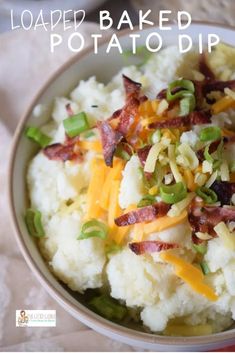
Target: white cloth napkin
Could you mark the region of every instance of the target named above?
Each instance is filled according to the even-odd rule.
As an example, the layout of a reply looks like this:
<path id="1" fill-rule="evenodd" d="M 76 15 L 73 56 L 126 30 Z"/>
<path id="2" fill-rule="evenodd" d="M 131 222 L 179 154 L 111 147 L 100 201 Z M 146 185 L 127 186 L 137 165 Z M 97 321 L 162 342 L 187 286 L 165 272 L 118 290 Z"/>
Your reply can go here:
<path id="1" fill-rule="evenodd" d="M 72 55 L 64 44 L 53 56 L 48 50 L 49 36 L 44 30 L 27 32 L 20 30 L 0 35 L 0 157 L 0 282 L 0 351 L 126 351 L 134 351 L 131 347 L 109 339 L 89 329 L 72 317 L 51 298 L 37 281 L 26 264 L 17 247 L 10 222 L 7 201 L 7 169 L 11 139 L 20 117 L 38 90 L 53 72 Z M 55 309 L 57 313 L 57 328 L 15 328 L 15 309 Z M 90 23 L 85 23 L 81 28 L 86 39 L 86 44 L 90 45 L 89 33 L 98 33 L 97 25 Z M 63 33 L 61 27 L 61 34 L 66 38 L 70 33 Z"/>

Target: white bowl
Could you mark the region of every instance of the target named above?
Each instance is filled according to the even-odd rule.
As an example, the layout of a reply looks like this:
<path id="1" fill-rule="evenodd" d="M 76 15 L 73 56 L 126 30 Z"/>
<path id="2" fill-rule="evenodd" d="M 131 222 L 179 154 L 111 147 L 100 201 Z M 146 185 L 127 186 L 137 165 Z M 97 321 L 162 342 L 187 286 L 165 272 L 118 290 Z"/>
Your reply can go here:
<path id="1" fill-rule="evenodd" d="M 54 97 L 68 94 L 75 87 L 80 79 L 86 79 L 92 75 L 97 75 L 99 80 L 107 81 L 124 65 L 122 57 L 114 50 L 108 56 L 105 52 L 106 44 L 102 44 L 98 55 L 94 55 L 91 51 L 87 51 L 81 56 L 73 58 L 56 73 L 42 89 L 32 103 L 27 112 L 20 122 L 15 135 L 11 156 L 9 175 L 9 199 L 13 223 L 17 241 L 22 252 L 28 264 L 42 285 L 54 299 L 60 303 L 70 314 L 88 326 L 103 334 L 128 344 L 146 349 L 162 351 L 166 350 L 175 351 L 187 351 L 212 350 L 235 343 L 235 329 L 213 335 L 198 337 L 169 337 L 145 333 L 116 324 L 105 319 L 94 313 L 83 304 L 82 296 L 75 295 L 59 283 L 49 270 L 37 248 L 35 243 L 26 230 L 23 216 L 27 207 L 27 194 L 25 176 L 27 164 L 37 150 L 32 150 L 32 145 L 24 136 L 24 131 L 26 124 L 42 125 L 49 119 Z M 228 28 L 198 23 L 193 25 L 186 31 L 197 42 L 198 32 L 205 36 L 209 33 L 217 33 L 223 41 L 235 46 L 235 30 Z M 173 31 L 164 31 L 164 38 L 165 45 L 169 45 L 175 42 L 178 31 L 176 25 L 173 25 Z M 32 114 L 33 109 L 38 103 L 46 107 L 44 114 L 35 120 Z M 129 48 L 130 42 L 127 31 L 120 34 L 120 40 L 123 47 Z M 154 29 L 150 28 L 141 32 L 142 40 L 140 44 L 144 44 L 145 37 Z"/>

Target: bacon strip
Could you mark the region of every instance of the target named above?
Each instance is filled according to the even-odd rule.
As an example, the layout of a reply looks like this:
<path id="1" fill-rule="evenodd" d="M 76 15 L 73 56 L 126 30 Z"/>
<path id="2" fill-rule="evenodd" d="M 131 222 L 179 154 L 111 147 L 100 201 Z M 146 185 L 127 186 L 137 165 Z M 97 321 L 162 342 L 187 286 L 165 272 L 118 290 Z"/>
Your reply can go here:
<path id="1" fill-rule="evenodd" d="M 204 96 L 212 91 L 221 91 L 223 92 L 225 88 L 235 89 L 235 80 L 232 80 L 228 81 L 220 81 L 208 82 L 204 84 L 203 90 Z"/>
<path id="2" fill-rule="evenodd" d="M 207 80 L 215 80 L 215 76 L 213 72 L 209 66 L 207 62 L 205 53 L 202 53 L 199 60 L 199 71 L 204 75 Z"/>
<path id="3" fill-rule="evenodd" d="M 123 226 L 130 225 L 138 223 L 146 222 L 150 222 L 157 218 L 161 217 L 166 215 L 170 208 L 170 205 L 164 203 L 164 202 L 160 202 L 153 205 L 140 208 L 137 209 L 129 212 L 119 217 L 114 220 L 116 225 L 120 227 Z"/>
<path id="4" fill-rule="evenodd" d="M 176 128 L 188 126 L 192 125 L 196 125 L 207 124 L 211 122 L 211 117 L 209 113 L 207 112 L 200 111 L 196 111 L 182 117 L 178 117 L 158 122 L 151 123 L 149 127 L 158 129 L 165 128 Z"/>
<path id="5" fill-rule="evenodd" d="M 170 249 L 178 248 L 180 247 L 176 244 L 170 243 L 166 243 L 159 241 L 144 241 L 140 242 L 134 242 L 129 244 L 129 248 L 137 255 L 141 255 L 147 253 L 159 252 L 162 251 Z"/>
<path id="6" fill-rule="evenodd" d="M 113 157 L 118 144 L 121 140 L 123 137 L 121 133 L 117 131 L 113 130 L 113 129 L 107 121 L 102 121 L 104 122 L 99 122 L 97 125 L 101 135 L 101 139 L 103 150 L 104 159 L 107 166 L 108 166 L 112 167 L 113 163 Z"/>
<path id="7" fill-rule="evenodd" d="M 128 76 L 122 75 L 123 79 L 123 82 L 125 90 L 126 96 L 126 100 L 129 100 L 129 98 L 135 96 L 133 97 L 139 98 L 140 93 L 142 85 L 141 84 L 141 83 L 136 82 L 127 77 Z"/>
<path id="8" fill-rule="evenodd" d="M 147 157 L 152 146 L 151 145 L 147 145 L 149 146 L 146 146 L 142 148 L 137 151 L 137 154 L 139 158 L 141 165 L 144 167 Z"/>
<path id="9" fill-rule="evenodd" d="M 209 153 L 211 154 L 216 151 L 221 141 L 222 140 L 218 140 L 213 142 L 209 145 Z M 223 137 L 222 139 L 225 147 L 230 144 L 235 142 L 235 136 L 230 136 L 228 137 Z M 202 162 L 205 158 L 204 157 L 204 152 L 205 148 L 198 150 L 196 154 L 197 154 L 198 159 Z"/>
<path id="10" fill-rule="evenodd" d="M 210 234 L 212 236 L 216 237 L 216 232 L 215 234 L 214 228 L 220 221 L 226 222 L 231 221 L 235 221 L 235 207 L 217 207 L 213 206 L 209 207 L 201 207 L 192 205 L 190 209 L 188 219 L 194 234 L 197 232 L 201 232 Z M 193 237 L 193 239 L 196 243 L 196 237 Z"/>
<path id="11" fill-rule="evenodd" d="M 74 144 L 70 143 L 66 144 L 56 143 L 46 147 L 43 149 L 43 153 L 51 160 L 64 161 L 64 162 L 70 160 L 82 160 L 82 154 L 80 155 L 74 152 Z"/>
<path id="12" fill-rule="evenodd" d="M 138 99 L 134 97 L 130 97 L 129 99 L 123 108 L 120 112 L 119 117 L 119 121 L 117 129 L 121 134 L 125 136 L 128 133 L 132 126 L 138 113 L 138 110 L 140 103 Z"/>
<path id="13" fill-rule="evenodd" d="M 215 181 L 211 186 L 210 188 L 217 194 L 218 198 L 222 205 L 230 205 L 232 196 L 235 192 L 235 183 L 232 183 L 224 181 Z"/>
<path id="14" fill-rule="evenodd" d="M 66 106 L 66 110 L 69 116 L 73 116 L 74 114 L 73 109 L 72 111 L 71 105 L 69 102 Z"/>

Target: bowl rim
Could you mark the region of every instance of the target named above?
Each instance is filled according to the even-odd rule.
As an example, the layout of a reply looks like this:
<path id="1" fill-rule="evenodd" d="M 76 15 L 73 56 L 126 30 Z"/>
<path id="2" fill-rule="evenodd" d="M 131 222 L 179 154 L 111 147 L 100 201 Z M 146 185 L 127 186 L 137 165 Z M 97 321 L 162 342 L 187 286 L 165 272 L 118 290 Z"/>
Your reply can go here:
<path id="1" fill-rule="evenodd" d="M 42 286 L 52 298 L 56 300 L 65 310 L 75 318 L 84 324 L 107 337 L 116 339 L 130 345 L 143 346 L 143 343 L 152 348 L 158 346 L 163 348 L 167 346 L 169 347 L 180 346 L 186 348 L 190 346 L 206 346 L 212 344 L 222 344 L 235 338 L 235 329 L 204 336 L 190 337 L 183 337 L 163 336 L 155 334 L 138 331 L 128 328 L 108 320 L 96 314 L 79 302 L 81 308 L 78 307 L 63 296 L 49 281 L 44 273 L 40 270 L 32 256 L 23 239 L 17 220 L 16 212 L 13 199 L 13 174 L 17 147 L 21 137 L 25 124 L 32 113 L 33 109 L 43 94 L 58 77 L 71 66 L 92 52 L 93 46 L 89 46 L 81 52 L 75 54 L 57 69 L 46 81 L 31 100 L 31 102 L 21 116 L 18 123 L 12 140 L 8 168 L 8 204 L 10 211 L 10 216 L 12 227 L 17 244 L 27 264 Z M 202 25 L 235 31 L 235 26 L 221 24 L 216 22 L 198 21 L 192 21 L 191 25 Z M 138 26 L 134 26 L 134 30 L 126 29 L 117 32 L 118 39 L 124 37 L 130 33 L 140 32 Z M 108 42 L 112 34 L 109 36 L 100 40 L 100 47 Z M 169 21 L 173 27 L 175 22 Z M 158 28 L 158 26 L 153 26 L 152 29 Z M 146 26 L 144 30 L 149 28 L 151 26 Z"/>

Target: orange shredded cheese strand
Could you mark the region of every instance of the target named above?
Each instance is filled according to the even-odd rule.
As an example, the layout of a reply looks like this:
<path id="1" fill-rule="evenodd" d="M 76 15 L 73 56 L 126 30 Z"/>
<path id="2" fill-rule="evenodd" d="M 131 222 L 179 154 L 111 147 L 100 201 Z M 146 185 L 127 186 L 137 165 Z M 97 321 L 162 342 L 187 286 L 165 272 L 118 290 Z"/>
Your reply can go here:
<path id="1" fill-rule="evenodd" d="M 160 254 L 161 259 L 165 261 L 170 264 L 175 266 L 175 271 L 176 275 L 182 279 L 184 281 L 196 292 L 204 296 L 211 301 L 216 301 L 218 298 L 213 289 L 203 282 L 205 278 L 205 277 L 201 271 L 197 268 L 191 264 L 180 258 L 174 255 L 170 252 L 169 251 L 165 251 Z"/>
<path id="2" fill-rule="evenodd" d="M 115 225 L 114 219 L 120 215 L 121 213 L 121 209 L 118 202 L 119 191 L 120 185 L 120 181 L 116 180 L 113 180 L 111 183 L 110 198 L 109 202 L 108 217 L 108 224 L 110 228 L 113 228 Z"/>
<path id="3" fill-rule="evenodd" d="M 219 114 L 221 112 L 228 110 L 230 108 L 235 107 L 235 100 L 232 98 L 228 96 L 225 96 L 217 101 L 217 102 L 213 104 L 211 108 L 212 112 L 212 114 Z"/>
<path id="4" fill-rule="evenodd" d="M 94 152 L 101 153 L 102 151 L 102 146 L 100 141 L 80 141 L 76 142 L 74 150 L 76 154 L 76 150 L 81 148 L 82 149 L 96 151 Z"/>
<path id="5" fill-rule="evenodd" d="M 144 224 L 142 223 L 138 223 L 140 224 L 135 224 L 134 227 L 134 235 L 132 240 L 136 242 L 138 242 L 142 241 L 142 240 L 144 236 Z"/>
<path id="6" fill-rule="evenodd" d="M 109 206 L 109 201 L 112 184 L 112 181 L 115 180 L 121 180 L 121 173 L 124 167 L 124 164 L 122 160 L 115 159 L 113 164 L 113 168 L 110 168 L 110 169 L 105 180 L 101 193 L 100 202 L 101 207 L 105 210 L 108 210 Z"/>
<path id="7" fill-rule="evenodd" d="M 105 164 L 103 160 L 99 159 L 94 159 L 91 163 L 91 178 L 88 189 L 87 196 L 87 213 L 86 218 L 89 219 L 94 218 L 98 218 L 102 215 L 103 211 L 101 207 L 100 206 L 100 189 L 103 186 L 108 167 Z M 99 185 L 99 187 L 97 187 L 97 182 Z"/>
<path id="8" fill-rule="evenodd" d="M 185 209 L 179 216 L 175 217 L 164 216 L 155 220 L 155 221 L 145 224 L 144 225 L 144 232 L 145 234 L 149 234 L 155 232 L 159 232 L 171 227 L 184 222 L 187 218 L 187 212 Z"/>
<path id="9" fill-rule="evenodd" d="M 190 191 L 195 191 L 197 187 L 197 185 L 194 181 L 194 177 L 192 171 L 189 169 L 184 169 L 183 172 L 183 176 L 186 183 L 187 187 Z"/>
<path id="10" fill-rule="evenodd" d="M 115 225 L 116 226 L 113 226 L 110 232 L 111 237 L 117 244 L 121 244 L 125 236 L 127 235 L 130 230 L 132 226 L 127 226 L 119 227 Z M 130 212 L 132 210 L 136 208 L 136 205 L 132 204 L 131 203 L 124 211 L 124 213 Z"/>
<path id="11" fill-rule="evenodd" d="M 222 131 L 222 136 L 227 137 L 234 137 L 235 136 L 235 132 L 233 131 L 231 131 L 227 129 L 223 128 Z"/>

